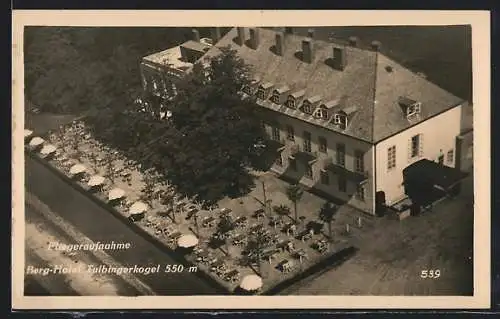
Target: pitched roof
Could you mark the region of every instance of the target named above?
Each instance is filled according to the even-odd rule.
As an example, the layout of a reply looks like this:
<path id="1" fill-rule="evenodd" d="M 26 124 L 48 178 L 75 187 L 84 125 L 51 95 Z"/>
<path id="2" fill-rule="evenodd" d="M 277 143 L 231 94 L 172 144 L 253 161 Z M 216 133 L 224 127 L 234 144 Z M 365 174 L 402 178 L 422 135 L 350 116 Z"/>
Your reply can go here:
<path id="1" fill-rule="evenodd" d="M 293 110 L 262 101 L 262 105 L 325 128 L 372 143 L 379 141 L 461 103 L 463 100 L 442 89 L 393 61 L 379 52 L 315 39 L 311 42 L 313 46 L 313 58 L 312 63 L 303 62 L 300 58 L 304 36 L 285 34 L 283 38 L 284 49 L 282 56 L 275 54 L 276 31 L 261 28 L 259 34 L 259 45 L 257 49 L 253 49 L 246 44 L 241 45 L 237 43 L 237 31 L 234 27 L 199 60 L 204 60 L 220 53 L 219 48 L 230 46 L 252 68 L 252 72 L 261 79 L 262 83 L 271 82 L 275 87 L 288 86 L 291 92 L 305 90 L 305 100 L 315 96 L 321 96 L 321 103 L 341 99 L 345 108 L 357 110 L 346 129 L 342 130 L 327 121 L 317 121 L 298 109 Z M 410 122 L 402 111 L 397 100 L 402 96 L 421 102 L 421 117 Z M 346 65 L 343 71 L 336 70 L 331 63 L 334 46 L 345 49 Z M 245 39 L 249 38 L 249 30 L 245 28 Z M 393 69 L 388 71 L 387 65 Z"/>

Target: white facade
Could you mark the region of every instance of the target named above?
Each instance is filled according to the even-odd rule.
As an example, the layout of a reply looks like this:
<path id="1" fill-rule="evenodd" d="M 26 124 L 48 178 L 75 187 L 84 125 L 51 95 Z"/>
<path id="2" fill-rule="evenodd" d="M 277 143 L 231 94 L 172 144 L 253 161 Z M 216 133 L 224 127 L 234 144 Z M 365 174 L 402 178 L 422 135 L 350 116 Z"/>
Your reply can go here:
<path id="1" fill-rule="evenodd" d="M 461 116 L 462 106 L 457 106 L 441 114 L 436 116 L 382 141 L 375 145 L 376 184 L 375 187 L 376 191 L 381 191 L 385 192 L 386 203 L 390 205 L 405 197 L 402 171 L 409 165 L 423 158 L 438 162 L 440 156 L 443 156 L 443 164 L 454 167 L 455 163 L 455 155 L 456 137 L 460 134 Z M 411 158 L 411 140 L 415 135 L 420 135 L 420 150 L 417 156 Z M 388 164 L 389 147 L 395 147 L 395 166 L 389 170 Z"/>

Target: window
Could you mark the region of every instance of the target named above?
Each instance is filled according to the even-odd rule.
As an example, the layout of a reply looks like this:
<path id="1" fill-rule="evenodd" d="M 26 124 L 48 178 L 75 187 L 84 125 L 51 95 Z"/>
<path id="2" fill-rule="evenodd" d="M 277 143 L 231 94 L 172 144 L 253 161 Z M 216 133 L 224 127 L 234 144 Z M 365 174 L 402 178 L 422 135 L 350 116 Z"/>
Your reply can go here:
<path id="1" fill-rule="evenodd" d="M 277 157 L 279 158 L 276 158 L 275 164 L 278 166 L 281 166 L 279 167 L 283 166 L 283 160 L 281 154 Z"/>
<path id="2" fill-rule="evenodd" d="M 304 151 L 306 152 L 310 152 L 312 151 L 311 146 L 311 134 L 309 132 L 305 131 L 304 134 Z"/>
<path id="3" fill-rule="evenodd" d="M 290 169 L 293 171 L 297 171 L 297 163 L 295 159 L 290 159 L 289 162 Z"/>
<path id="4" fill-rule="evenodd" d="M 249 95 L 253 94 L 252 93 L 252 88 L 249 86 L 244 86 L 243 91 L 245 93 Z"/>
<path id="5" fill-rule="evenodd" d="M 343 167 L 345 166 L 345 145 L 343 144 L 338 143 L 336 147 L 336 164 Z"/>
<path id="6" fill-rule="evenodd" d="M 421 150 L 420 139 L 420 135 L 416 135 L 411 138 L 411 158 L 413 158 L 419 156 Z"/>
<path id="7" fill-rule="evenodd" d="M 272 95 L 271 100 L 272 102 L 276 104 L 279 104 L 280 102 L 280 97 L 279 93 L 276 92 Z"/>
<path id="8" fill-rule="evenodd" d="M 327 153 L 327 142 L 326 138 L 322 137 L 319 137 L 319 150 L 320 152 Z"/>
<path id="9" fill-rule="evenodd" d="M 289 125 L 287 127 L 287 139 L 293 141 L 294 141 L 294 130 L 293 126 Z"/>
<path id="10" fill-rule="evenodd" d="M 364 156 L 363 152 L 359 151 L 355 151 L 355 170 L 358 172 L 364 172 Z"/>
<path id="11" fill-rule="evenodd" d="M 453 164 L 454 156 L 454 150 L 452 149 L 447 152 L 447 163 L 449 164 Z"/>
<path id="12" fill-rule="evenodd" d="M 153 86 L 153 90 L 156 91 L 158 90 L 158 86 L 156 81 L 154 78 L 152 81 Z"/>
<path id="13" fill-rule="evenodd" d="M 321 108 L 316 111 L 316 117 L 323 119 L 327 119 L 328 117 L 328 113 L 326 109 Z"/>
<path id="14" fill-rule="evenodd" d="M 257 92 L 257 98 L 261 99 L 265 99 L 267 94 L 266 95 L 266 90 L 264 88 L 260 87 L 259 88 Z"/>
<path id="15" fill-rule="evenodd" d="M 309 178 L 312 178 L 313 174 L 312 166 L 309 164 L 307 164 L 306 167 L 305 176 Z"/>
<path id="16" fill-rule="evenodd" d="M 415 103 L 413 104 L 408 106 L 407 111 L 407 115 L 408 117 L 413 115 L 418 114 L 420 113 L 421 105 L 420 103 Z"/>
<path id="17" fill-rule="evenodd" d="M 359 184 L 356 188 L 356 198 L 359 200 L 364 201 L 365 199 L 365 190 L 364 185 Z"/>
<path id="18" fill-rule="evenodd" d="M 320 174 L 320 179 L 322 184 L 327 185 L 331 184 L 330 183 L 330 181 L 328 172 L 324 172 L 323 170 Z"/>
<path id="19" fill-rule="evenodd" d="M 272 130 L 272 139 L 276 141 L 280 141 L 280 131 L 278 127 L 273 127 Z"/>
<path id="20" fill-rule="evenodd" d="M 388 155 L 387 166 L 388 170 L 390 170 L 396 167 L 396 146 L 392 146 L 388 148 Z"/>
<path id="21" fill-rule="evenodd" d="M 341 129 L 345 129 L 347 126 L 347 117 L 343 114 L 335 114 L 334 117 L 334 124 L 339 126 Z"/>
<path id="22" fill-rule="evenodd" d="M 286 106 L 291 108 L 295 108 L 296 107 L 295 104 L 295 99 L 293 97 L 289 97 L 286 103 Z"/>
<path id="23" fill-rule="evenodd" d="M 339 174 L 338 177 L 338 190 L 342 192 L 346 192 L 347 190 L 347 183 L 346 178 L 343 174 Z"/>
<path id="24" fill-rule="evenodd" d="M 304 101 L 303 106 L 303 111 L 306 113 L 310 114 L 312 112 L 311 110 L 311 106 L 310 102 L 306 101 Z"/>

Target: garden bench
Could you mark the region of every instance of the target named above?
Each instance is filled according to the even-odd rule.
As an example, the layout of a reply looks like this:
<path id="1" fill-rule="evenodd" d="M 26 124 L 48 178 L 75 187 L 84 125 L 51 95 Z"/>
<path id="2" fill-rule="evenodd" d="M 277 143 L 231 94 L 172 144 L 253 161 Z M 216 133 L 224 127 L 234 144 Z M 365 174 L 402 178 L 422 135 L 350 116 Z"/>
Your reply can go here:
<path id="1" fill-rule="evenodd" d="M 292 261 L 285 259 L 279 265 L 280 269 L 281 267 L 282 272 L 287 273 L 293 270 L 294 265 Z"/>
<path id="2" fill-rule="evenodd" d="M 202 221 L 202 226 L 205 227 L 213 227 L 215 224 L 215 220 L 217 220 L 213 217 L 212 216 L 208 217 L 205 217 Z"/>

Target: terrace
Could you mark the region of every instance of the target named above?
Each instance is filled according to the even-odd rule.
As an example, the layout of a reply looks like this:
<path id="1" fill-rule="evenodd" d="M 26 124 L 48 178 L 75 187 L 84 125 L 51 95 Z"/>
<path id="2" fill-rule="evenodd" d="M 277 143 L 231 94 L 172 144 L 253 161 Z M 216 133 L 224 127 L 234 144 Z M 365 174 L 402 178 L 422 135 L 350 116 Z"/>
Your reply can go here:
<path id="1" fill-rule="evenodd" d="M 60 127 L 58 131 L 52 131 L 42 138 L 33 136 L 33 132 L 25 131 L 26 147 L 35 152 L 98 198 L 113 205 L 123 216 L 128 218 L 171 249 L 183 252 L 186 258 L 231 291 L 243 284 L 245 277 L 257 274 L 262 280 L 262 285 L 253 292 L 261 293 L 299 274 L 347 247 L 357 230 L 370 226 L 369 220 L 363 221 L 352 214 L 352 208 L 338 206 L 331 239 L 318 213 L 326 201 L 306 191 L 298 204 L 298 220 L 295 222 L 291 208 L 292 204 L 286 194 L 288 184 L 269 173 L 254 173 L 257 187 L 243 197 L 222 199 L 215 207 L 206 210 L 193 198 L 186 198 L 177 193 L 164 177 L 151 170 L 144 170 L 139 163 L 129 160 L 124 154 L 98 142 L 81 121 L 74 121 L 69 125 Z M 187 247 L 183 241 L 180 248 L 180 239 L 188 236 L 195 239 Z"/>

